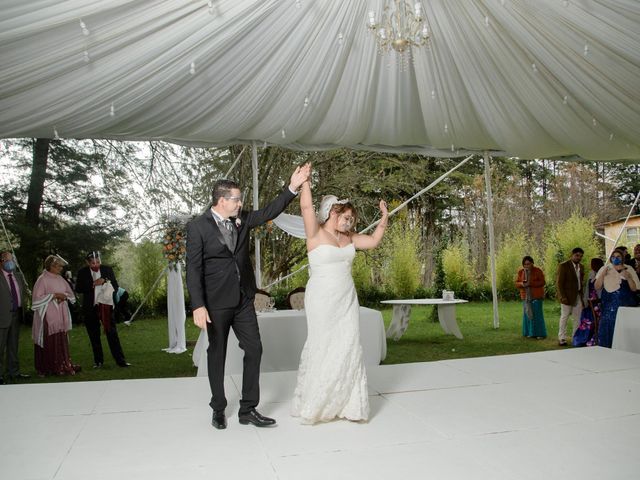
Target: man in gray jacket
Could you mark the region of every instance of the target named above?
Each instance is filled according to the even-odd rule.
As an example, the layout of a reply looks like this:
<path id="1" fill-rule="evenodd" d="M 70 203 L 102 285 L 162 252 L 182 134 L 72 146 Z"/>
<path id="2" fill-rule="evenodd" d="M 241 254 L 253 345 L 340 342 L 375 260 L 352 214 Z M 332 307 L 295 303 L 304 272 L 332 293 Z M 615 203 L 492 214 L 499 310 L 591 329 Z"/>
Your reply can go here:
<path id="1" fill-rule="evenodd" d="M 5 384 L 5 350 L 6 352 L 6 371 L 8 380 L 15 380 L 29 377 L 29 375 L 20 373 L 18 355 L 19 327 L 23 314 L 25 283 L 22 274 L 16 271 L 16 265 L 11 252 L 1 252 L 0 257 L 0 265 L 2 273 L 0 275 L 0 384 Z"/>

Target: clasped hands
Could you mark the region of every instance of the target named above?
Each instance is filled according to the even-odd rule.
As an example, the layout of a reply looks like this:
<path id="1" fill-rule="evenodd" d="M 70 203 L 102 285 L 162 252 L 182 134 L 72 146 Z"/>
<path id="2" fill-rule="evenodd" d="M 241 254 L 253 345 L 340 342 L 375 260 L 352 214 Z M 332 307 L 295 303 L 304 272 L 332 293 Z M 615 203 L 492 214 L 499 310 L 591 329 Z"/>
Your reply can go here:
<path id="1" fill-rule="evenodd" d="M 59 303 L 61 303 L 67 300 L 67 296 L 65 294 L 61 293 L 56 293 L 54 294 L 53 295 L 55 300 Z"/>

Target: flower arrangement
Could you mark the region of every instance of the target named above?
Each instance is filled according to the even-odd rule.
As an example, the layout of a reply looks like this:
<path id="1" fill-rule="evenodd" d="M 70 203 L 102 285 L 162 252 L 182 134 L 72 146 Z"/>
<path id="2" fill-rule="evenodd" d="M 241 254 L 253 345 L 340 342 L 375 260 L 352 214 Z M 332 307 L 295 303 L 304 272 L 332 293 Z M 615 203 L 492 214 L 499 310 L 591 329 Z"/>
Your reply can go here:
<path id="1" fill-rule="evenodd" d="M 170 219 L 167 222 L 163 237 L 163 254 L 169 264 L 169 268 L 176 270 L 178 262 L 183 263 L 186 255 L 186 234 L 184 230 L 184 224 L 176 219 Z"/>

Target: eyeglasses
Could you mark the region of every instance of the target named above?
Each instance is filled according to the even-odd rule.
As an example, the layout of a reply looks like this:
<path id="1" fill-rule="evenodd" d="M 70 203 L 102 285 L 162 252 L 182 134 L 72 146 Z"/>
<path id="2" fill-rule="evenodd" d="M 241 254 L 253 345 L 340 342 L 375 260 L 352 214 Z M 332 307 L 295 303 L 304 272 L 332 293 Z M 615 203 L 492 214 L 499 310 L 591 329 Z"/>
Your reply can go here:
<path id="1" fill-rule="evenodd" d="M 226 199 L 232 201 L 239 202 L 241 201 L 241 197 L 235 196 L 231 196 L 227 197 L 223 197 Z"/>
<path id="2" fill-rule="evenodd" d="M 355 218 L 351 216 L 343 216 L 342 218 L 347 222 L 350 224 L 353 224 L 355 220 Z"/>

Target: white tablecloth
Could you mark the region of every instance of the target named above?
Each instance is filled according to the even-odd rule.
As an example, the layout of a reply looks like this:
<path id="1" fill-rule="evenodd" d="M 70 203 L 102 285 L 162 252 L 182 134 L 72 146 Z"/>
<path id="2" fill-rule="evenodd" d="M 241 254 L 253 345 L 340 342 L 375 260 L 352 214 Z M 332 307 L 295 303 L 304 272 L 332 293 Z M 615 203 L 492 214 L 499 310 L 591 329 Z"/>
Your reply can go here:
<path id="1" fill-rule="evenodd" d="M 380 303 L 393 305 L 393 311 L 392 320 L 386 334 L 387 338 L 392 338 L 395 340 L 399 340 L 408 328 L 411 309 L 411 305 L 437 305 L 439 322 L 445 333 L 453 335 L 460 339 L 464 338 L 457 324 L 455 309 L 455 304 L 467 303 L 467 300 L 456 299 L 448 300 L 437 298 L 432 299 L 414 299 L 392 300 L 383 301 Z"/>
<path id="2" fill-rule="evenodd" d="M 613 340 L 612 343 L 612 348 L 640 354 L 640 307 L 619 307 L 617 314 Z"/>
<path id="3" fill-rule="evenodd" d="M 305 311 L 283 310 L 271 312 L 258 313 L 258 321 L 263 348 L 261 367 L 261 372 L 286 371 L 297 371 L 301 352 L 307 337 L 307 329 Z M 386 356 L 386 341 L 383 321 L 381 312 L 364 307 L 360 307 L 360 336 L 363 349 L 363 357 L 365 365 L 378 365 Z M 236 336 L 231 329 L 229 336 L 225 374 L 242 374 L 243 353 L 239 347 Z M 206 333 L 202 331 L 193 352 L 193 362 L 198 368 L 198 376 L 207 376 L 206 350 L 208 346 L 208 339 Z"/>

